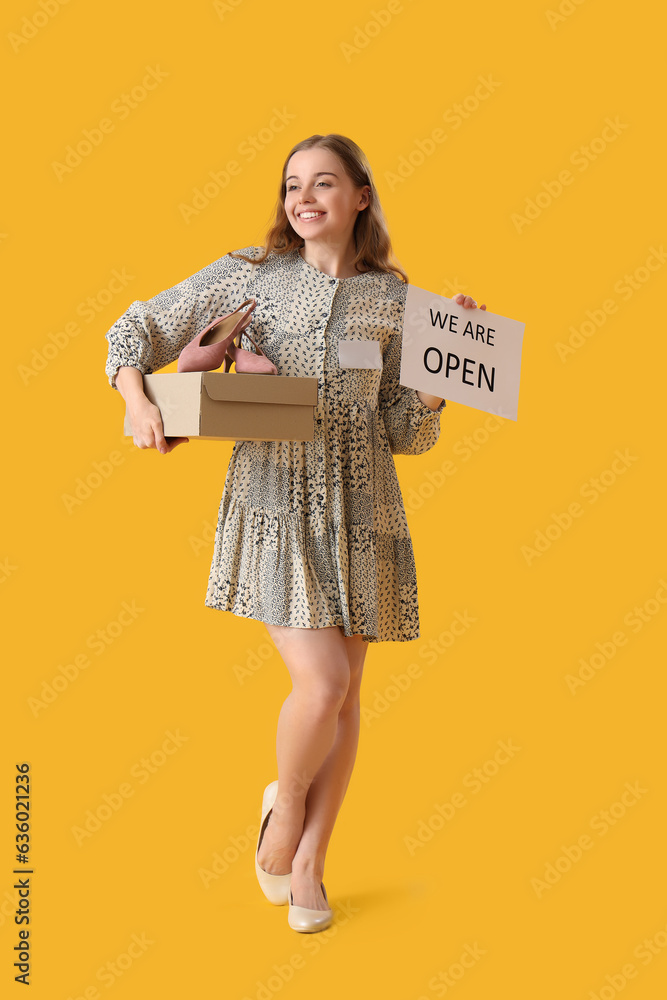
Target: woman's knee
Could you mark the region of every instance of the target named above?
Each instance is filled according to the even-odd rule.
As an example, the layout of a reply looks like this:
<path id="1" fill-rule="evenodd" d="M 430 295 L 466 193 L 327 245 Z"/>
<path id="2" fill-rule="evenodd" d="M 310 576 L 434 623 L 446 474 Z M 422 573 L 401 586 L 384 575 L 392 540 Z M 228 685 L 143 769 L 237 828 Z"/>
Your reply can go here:
<path id="1" fill-rule="evenodd" d="M 345 657 L 335 664 L 329 663 L 326 670 L 315 677 L 311 676 L 308 682 L 309 689 L 308 696 L 314 710 L 324 717 L 334 713 L 342 713 L 359 706 L 361 681 L 363 672 L 364 658 L 363 654 Z"/>
<path id="2" fill-rule="evenodd" d="M 367 644 L 358 637 L 345 637 L 337 627 L 312 630 L 294 629 L 266 626 L 289 670 L 295 696 L 307 700 L 310 713 L 321 720 L 340 712 L 348 700 L 358 698 L 358 692 Z"/>
<path id="3" fill-rule="evenodd" d="M 311 717 L 321 720 L 325 719 L 339 712 L 344 704 L 348 695 L 350 684 L 349 669 L 345 668 L 338 671 L 329 670 L 321 676 L 313 677 L 302 683 L 293 684 L 293 689 L 297 697 L 302 697 L 307 700 Z"/>

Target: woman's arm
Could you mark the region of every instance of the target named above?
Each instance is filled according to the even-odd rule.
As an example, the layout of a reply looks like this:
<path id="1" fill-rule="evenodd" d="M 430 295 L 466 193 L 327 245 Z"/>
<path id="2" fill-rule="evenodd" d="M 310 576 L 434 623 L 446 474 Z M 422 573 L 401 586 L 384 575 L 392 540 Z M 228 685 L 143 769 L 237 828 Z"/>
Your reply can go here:
<path id="1" fill-rule="evenodd" d="M 138 300 L 132 303 L 107 332 L 108 350 L 106 373 L 112 387 L 116 389 L 115 376 L 120 367 L 133 367 L 146 374 L 155 372 L 177 359 L 181 351 L 215 316 L 228 313 L 245 298 L 244 293 L 253 265 L 226 255 L 178 284 L 146 300 Z M 245 250 L 255 252 L 257 248 L 250 247 Z"/>
<path id="2" fill-rule="evenodd" d="M 107 333 L 108 349 L 106 372 L 110 385 L 119 391 L 125 400 L 133 431 L 134 444 L 142 448 L 156 448 L 162 453 L 167 453 L 187 438 L 165 438 L 159 409 L 144 395 L 142 375 L 154 372 L 176 360 L 184 346 L 192 340 L 216 314 L 227 313 L 242 300 L 252 265 L 228 254 L 187 279 L 147 300 L 134 301 Z M 257 248 L 250 247 L 241 252 L 255 254 Z"/>
<path id="3" fill-rule="evenodd" d="M 417 390 L 417 394 L 422 403 L 427 406 L 432 410 L 438 409 L 443 400 L 435 396 L 427 394 L 421 391 Z"/>
<path id="4" fill-rule="evenodd" d="M 138 369 L 133 367 L 123 366 L 118 369 L 116 376 L 116 385 L 127 405 L 129 411 L 136 407 L 137 404 L 141 405 L 147 398 L 144 393 L 142 373 Z"/>

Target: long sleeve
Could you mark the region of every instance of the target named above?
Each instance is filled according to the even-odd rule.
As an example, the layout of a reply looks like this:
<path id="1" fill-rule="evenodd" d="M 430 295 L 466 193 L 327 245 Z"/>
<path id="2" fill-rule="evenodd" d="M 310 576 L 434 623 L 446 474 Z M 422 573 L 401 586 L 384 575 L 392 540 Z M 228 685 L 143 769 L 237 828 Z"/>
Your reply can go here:
<path id="1" fill-rule="evenodd" d="M 437 443 L 440 432 L 440 416 L 446 404 L 444 398 L 437 410 L 432 410 L 422 402 L 414 389 L 399 385 L 401 361 L 402 335 L 405 295 L 394 301 L 394 320 L 389 343 L 384 353 L 383 368 L 379 392 L 379 407 L 384 423 L 392 453 L 417 455 L 426 452 Z"/>
<path id="2" fill-rule="evenodd" d="M 104 336 L 108 342 L 108 354 L 105 369 L 110 385 L 116 389 L 115 378 L 120 366 L 136 367 L 145 375 L 164 367 L 177 359 L 182 349 L 218 315 L 229 313 L 245 299 L 245 290 L 253 265 L 245 261 L 236 259 L 227 254 L 180 283 L 146 301 L 136 300 L 114 324 Z M 250 247 L 240 251 L 248 256 L 256 256 L 262 249 Z"/>

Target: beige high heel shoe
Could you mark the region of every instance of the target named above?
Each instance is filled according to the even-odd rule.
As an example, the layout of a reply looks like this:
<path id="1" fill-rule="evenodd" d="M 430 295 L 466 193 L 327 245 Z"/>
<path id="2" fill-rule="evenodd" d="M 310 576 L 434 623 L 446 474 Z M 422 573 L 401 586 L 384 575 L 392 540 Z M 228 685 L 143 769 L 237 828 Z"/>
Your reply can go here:
<path id="1" fill-rule="evenodd" d="M 288 902 L 291 873 L 277 875 L 266 872 L 260 866 L 257 859 L 260 846 L 277 796 L 278 786 L 277 780 L 267 786 L 263 794 L 260 828 L 255 856 L 255 868 L 260 887 L 269 901 L 275 905 L 283 905 Z"/>
<path id="2" fill-rule="evenodd" d="M 316 932 L 324 930 L 331 925 L 333 918 L 333 909 L 322 910 L 312 909 L 294 905 L 291 888 L 289 888 L 289 898 L 288 923 L 291 928 L 300 932 Z M 324 883 L 322 881 L 321 886 L 325 901 L 329 903 Z"/>

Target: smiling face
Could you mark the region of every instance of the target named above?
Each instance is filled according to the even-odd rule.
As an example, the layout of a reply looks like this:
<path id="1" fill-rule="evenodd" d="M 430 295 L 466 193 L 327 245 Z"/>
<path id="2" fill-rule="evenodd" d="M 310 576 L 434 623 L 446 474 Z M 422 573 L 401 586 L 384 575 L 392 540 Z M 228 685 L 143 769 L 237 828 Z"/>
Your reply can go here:
<path id="1" fill-rule="evenodd" d="M 357 216 L 369 203 L 370 186 L 356 188 L 337 156 L 320 146 L 296 152 L 290 159 L 287 169 L 285 201 L 284 206 L 289 221 L 296 233 L 306 241 L 316 241 L 332 246 L 345 246 L 349 243 L 354 247 L 353 232 Z"/>

